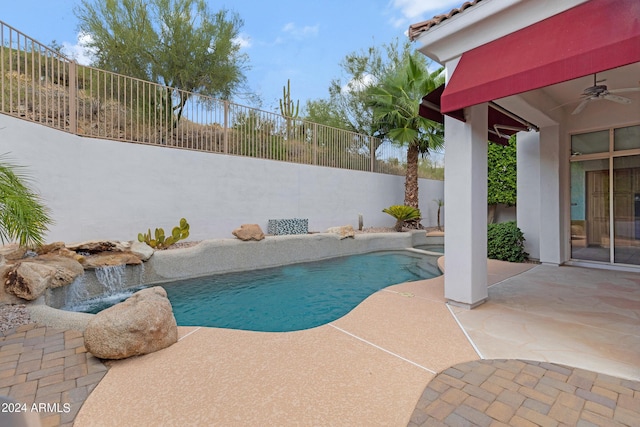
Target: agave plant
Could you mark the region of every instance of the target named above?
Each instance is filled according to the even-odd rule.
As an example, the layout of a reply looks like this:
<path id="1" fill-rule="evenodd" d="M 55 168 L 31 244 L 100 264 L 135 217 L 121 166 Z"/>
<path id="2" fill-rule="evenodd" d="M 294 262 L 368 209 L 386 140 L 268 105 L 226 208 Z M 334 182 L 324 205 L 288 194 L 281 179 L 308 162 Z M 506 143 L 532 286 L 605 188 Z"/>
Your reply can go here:
<path id="1" fill-rule="evenodd" d="M 398 232 L 402 231 L 403 225 L 405 221 L 415 220 L 421 218 L 421 214 L 419 209 L 410 206 L 402 205 L 395 205 L 388 207 L 381 211 L 390 215 L 396 219 L 396 223 L 394 229 Z"/>

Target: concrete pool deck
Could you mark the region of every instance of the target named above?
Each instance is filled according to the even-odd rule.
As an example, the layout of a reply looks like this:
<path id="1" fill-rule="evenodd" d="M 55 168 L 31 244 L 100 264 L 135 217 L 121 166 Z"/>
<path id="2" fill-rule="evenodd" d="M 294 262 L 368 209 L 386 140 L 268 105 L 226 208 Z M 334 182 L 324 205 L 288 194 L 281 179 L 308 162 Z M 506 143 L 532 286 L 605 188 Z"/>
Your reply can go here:
<path id="1" fill-rule="evenodd" d="M 345 317 L 312 330 L 284 333 L 264 333 L 208 328 L 180 328 L 180 341 L 167 349 L 140 357 L 110 363 L 108 371 L 82 347 L 77 333 L 27 325 L 0 340 L 0 377 L 3 393 L 19 401 L 72 402 L 72 414 L 39 413 L 43 425 L 107 426 L 136 425 L 369 425 L 532 425 L 639 425 L 640 395 L 640 274 L 634 273 L 488 261 L 490 301 L 470 312 L 453 308 L 444 303 L 442 277 L 392 286 L 371 296 Z M 475 347 L 483 357 L 510 360 L 482 360 Z"/>
<path id="2" fill-rule="evenodd" d="M 180 341 L 174 345 L 156 353 L 112 363 L 107 374 L 89 396 L 76 417 L 75 426 L 171 425 L 406 425 L 411 421 L 430 421 L 419 415 L 420 405 L 427 406 L 426 387 L 438 374 L 452 366 L 480 360 L 480 356 L 457 322 L 461 322 L 483 355 L 504 358 L 505 342 L 520 336 L 522 345 L 508 344 L 518 350 L 508 356 L 556 363 L 556 347 L 562 346 L 563 361 L 572 366 L 589 365 L 593 371 L 621 376 L 631 400 L 624 405 L 640 403 L 640 335 L 637 328 L 640 316 L 640 275 L 635 273 L 595 272 L 591 270 L 489 261 L 489 275 L 491 298 L 487 304 L 471 311 L 454 313 L 443 299 L 443 277 L 392 286 L 372 295 L 346 316 L 327 325 L 304 331 L 284 333 L 262 333 L 211 328 L 180 328 Z M 627 301 L 624 314 L 618 308 L 612 322 L 595 327 L 570 318 L 572 304 L 565 315 L 532 313 L 519 306 L 505 308 L 504 303 L 518 298 L 504 296 L 503 287 L 511 288 L 514 280 L 545 282 L 565 273 L 584 275 L 588 288 L 623 293 Z M 511 313 L 510 322 L 520 313 L 526 326 L 541 323 L 539 335 L 523 334 L 518 323 L 512 333 L 508 323 L 498 327 L 487 321 L 487 308 L 494 316 L 502 310 Z M 592 329 L 615 329 L 614 322 L 625 328 L 636 325 L 635 331 L 609 332 L 613 337 L 602 351 L 597 342 L 603 334 L 589 335 Z M 604 304 L 621 305 L 616 295 L 603 298 Z M 611 342 L 622 337 L 627 345 L 616 350 Z M 514 414 L 529 413 L 525 407 L 514 409 Z M 492 338 L 508 337 L 495 347 Z M 595 310 L 603 314 L 608 309 L 600 304 Z M 567 339 L 560 328 L 570 327 Z M 540 369 L 546 372 L 553 365 L 548 364 Z M 508 382 L 517 385 L 515 374 Z"/>

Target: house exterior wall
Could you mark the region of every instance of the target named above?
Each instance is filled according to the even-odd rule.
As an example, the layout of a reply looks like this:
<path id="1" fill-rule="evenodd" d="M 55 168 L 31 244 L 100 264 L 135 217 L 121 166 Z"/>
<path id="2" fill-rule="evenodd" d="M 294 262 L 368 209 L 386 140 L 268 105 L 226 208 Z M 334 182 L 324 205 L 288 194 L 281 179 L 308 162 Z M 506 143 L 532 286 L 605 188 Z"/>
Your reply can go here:
<path id="1" fill-rule="evenodd" d="M 309 231 L 325 231 L 328 227 L 346 225 L 358 226 L 358 215 L 363 214 L 364 227 L 392 227 L 395 220 L 381 211 L 392 204 L 402 204 L 404 196 L 404 177 L 183 150 L 80 137 L 0 114 L 0 153 L 7 153 L 12 162 L 26 167 L 33 188 L 40 193 L 44 202 L 51 210 L 54 222 L 45 240 L 70 242 L 92 239 L 108 239 L 131 240 L 140 232 L 159 227 L 170 230 L 184 216 L 192 226 L 190 240 L 232 237 L 231 231 L 245 223 L 258 223 L 266 232 L 268 219 L 309 218 Z M 435 226 L 437 221 L 437 204 L 432 200 L 444 198 L 443 181 L 419 179 L 420 203 L 424 226 Z"/>

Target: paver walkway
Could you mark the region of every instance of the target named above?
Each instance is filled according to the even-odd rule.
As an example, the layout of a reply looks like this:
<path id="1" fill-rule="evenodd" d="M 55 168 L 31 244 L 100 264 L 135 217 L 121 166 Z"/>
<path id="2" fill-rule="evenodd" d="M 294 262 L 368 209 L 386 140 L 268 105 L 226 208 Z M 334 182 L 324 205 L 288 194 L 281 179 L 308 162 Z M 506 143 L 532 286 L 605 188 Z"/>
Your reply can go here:
<path id="1" fill-rule="evenodd" d="M 0 338 L 0 396 L 6 396 L 26 406 L 13 407 L 28 414 L 38 413 L 42 426 L 71 426 L 84 401 L 106 373 L 107 369 L 99 360 L 85 350 L 82 332 L 49 328 L 35 324 L 28 324 L 4 333 Z"/>
<path id="2" fill-rule="evenodd" d="M 640 382 L 622 379 L 589 371 L 550 363 L 518 360 L 481 360 L 456 365 L 438 374 L 426 387 L 412 415 L 409 427 L 427 426 L 640 426 Z"/>

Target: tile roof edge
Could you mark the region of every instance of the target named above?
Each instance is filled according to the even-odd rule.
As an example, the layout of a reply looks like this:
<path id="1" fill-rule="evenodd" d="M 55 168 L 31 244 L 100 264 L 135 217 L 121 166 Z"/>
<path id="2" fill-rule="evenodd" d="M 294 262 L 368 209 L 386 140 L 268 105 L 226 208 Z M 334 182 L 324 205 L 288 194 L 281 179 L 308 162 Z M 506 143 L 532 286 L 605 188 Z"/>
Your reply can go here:
<path id="1" fill-rule="evenodd" d="M 434 16 L 432 19 L 409 25 L 408 34 L 410 41 L 415 41 L 419 37 L 421 33 L 425 32 L 444 21 L 451 18 L 457 14 L 461 13 L 467 9 L 474 6 L 483 0 L 470 0 L 472 1 L 467 1 L 457 8 L 452 9 L 449 13 Z"/>

